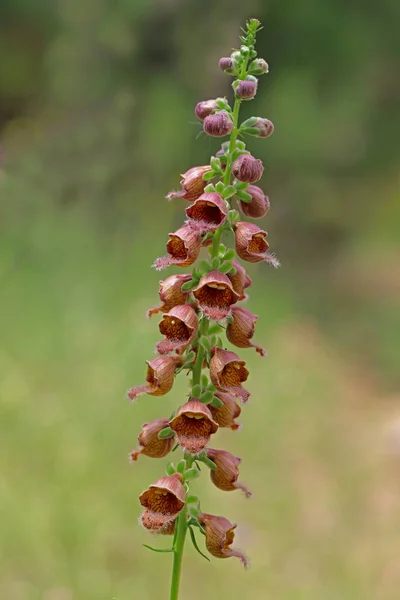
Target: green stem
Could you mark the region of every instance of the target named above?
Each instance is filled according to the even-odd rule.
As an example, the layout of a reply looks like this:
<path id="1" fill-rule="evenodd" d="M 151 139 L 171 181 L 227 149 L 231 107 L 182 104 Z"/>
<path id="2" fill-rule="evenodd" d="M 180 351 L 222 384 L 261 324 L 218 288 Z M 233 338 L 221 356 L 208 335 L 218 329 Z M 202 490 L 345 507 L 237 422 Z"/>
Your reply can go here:
<path id="1" fill-rule="evenodd" d="M 180 580 L 184 547 L 187 530 L 187 510 L 185 505 L 176 520 L 176 534 L 174 544 L 174 556 L 170 594 L 170 600 L 178 600 Z"/>

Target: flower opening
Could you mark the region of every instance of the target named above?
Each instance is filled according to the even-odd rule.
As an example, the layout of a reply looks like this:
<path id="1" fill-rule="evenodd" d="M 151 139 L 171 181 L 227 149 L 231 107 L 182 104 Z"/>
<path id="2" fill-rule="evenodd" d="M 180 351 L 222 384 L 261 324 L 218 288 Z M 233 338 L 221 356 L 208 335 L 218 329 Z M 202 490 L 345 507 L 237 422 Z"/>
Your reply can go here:
<path id="1" fill-rule="evenodd" d="M 235 234 L 236 250 L 239 257 L 248 262 L 253 263 L 263 261 L 269 262 L 275 268 L 279 267 L 279 262 L 273 254 L 267 253 L 269 245 L 266 239 L 267 235 L 267 232 L 261 229 L 255 224 L 246 222 L 238 222 L 234 224 Z"/>
<path id="2" fill-rule="evenodd" d="M 178 356 L 171 357 L 167 356 L 159 356 L 150 361 L 146 361 L 147 367 L 147 374 L 146 378 L 147 384 L 142 385 L 130 388 L 127 393 L 128 398 L 133 401 L 142 394 L 146 394 L 154 396 L 160 396 L 169 392 L 172 388 L 174 380 L 175 370 L 182 362 L 182 357 Z"/>
<path id="3" fill-rule="evenodd" d="M 176 473 L 175 474 L 160 478 L 139 496 L 140 504 L 146 509 L 142 514 L 141 520 L 144 527 L 148 530 L 154 533 L 168 532 L 179 513 L 185 505 L 185 491 L 182 484 L 182 474 Z"/>
<path id="4" fill-rule="evenodd" d="M 235 291 L 231 282 L 228 276 L 216 270 L 212 270 L 201 278 L 197 287 L 194 289 L 193 294 L 198 302 L 199 307 L 206 316 L 215 320 L 221 320 L 225 318 L 230 314 L 231 306 L 239 300 L 239 295 Z"/>
<path id="5" fill-rule="evenodd" d="M 178 442 L 183 449 L 193 454 L 198 454 L 205 448 L 212 434 L 218 430 L 218 423 L 213 420 L 212 415 L 208 407 L 197 399 L 192 399 L 179 409 L 175 417 L 170 420 L 169 425 L 176 434 Z"/>
<path id="6" fill-rule="evenodd" d="M 167 354 L 173 351 L 182 349 L 192 342 L 197 333 L 198 327 L 198 320 L 195 310 L 189 305 L 185 304 L 174 307 L 167 313 L 163 315 L 163 317 L 159 324 L 160 333 L 164 335 L 166 339 L 157 344 L 157 351 L 161 354 Z"/>
<path id="7" fill-rule="evenodd" d="M 194 229 L 199 230 L 202 234 L 210 231 L 214 231 L 226 221 L 227 211 L 226 203 L 218 193 L 211 192 L 202 194 L 199 198 L 197 198 L 191 206 L 186 209 L 186 214 L 189 218 L 188 225 Z"/>
<path id="8" fill-rule="evenodd" d="M 201 237 L 199 232 L 194 230 L 188 226 L 184 226 L 173 233 L 169 234 L 170 239 L 166 245 L 168 256 L 159 258 L 155 261 L 153 265 L 157 270 L 161 270 L 171 265 L 186 267 L 194 263 L 199 254 L 201 246 Z"/>
<path id="9" fill-rule="evenodd" d="M 170 276 L 163 281 L 159 281 L 159 296 L 161 301 L 161 305 L 157 307 L 154 307 L 148 310 L 147 315 L 150 319 L 151 316 L 160 312 L 167 312 L 176 306 L 186 304 L 190 294 L 190 292 L 185 292 L 181 289 L 183 284 L 191 280 L 191 274 L 176 274 Z"/>
<path id="10" fill-rule="evenodd" d="M 246 381 L 249 373 L 245 366 L 245 361 L 240 360 L 237 354 L 220 348 L 215 348 L 213 356 L 210 362 L 210 373 L 211 381 L 217 389 L 231 394 L 235 397 L 240 399 L 244 404 L 248 400 L 250 393 L 242 387 L 242 383 Z"/>
<path id="11" fill-rule="evenodd" d="M 248 565 L 248 561 L 246 557 L 241 551 L 230 548 L 234 540 L 234 531 L 238 525 L 232 523 L 227 519 L 223 517 L 204 513 L 199 514 L 199 523 L 205 528 L 206 540 L 206 546 L 211 555 L 217 558 L 224 558 L 235 557 L 239 559 L 246 568 Z"/>

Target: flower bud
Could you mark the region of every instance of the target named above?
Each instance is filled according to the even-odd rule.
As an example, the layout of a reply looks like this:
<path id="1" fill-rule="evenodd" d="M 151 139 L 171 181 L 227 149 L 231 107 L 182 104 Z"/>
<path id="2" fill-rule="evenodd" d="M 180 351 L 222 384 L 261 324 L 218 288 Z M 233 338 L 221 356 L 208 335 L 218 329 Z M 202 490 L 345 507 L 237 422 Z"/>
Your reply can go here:
<path id="1" fill-rule="evenodd" d="M 192 342 L 197 333 L 198 327 L 198 319 L 195 311 L 190 305 L 187 304 L 174 307 L 168 313 L 164 314 L 162 319 L 159 324 L 160 333 L 164 335 L 166 339 L 157 344 L 157 351 L 161 354 L 167 354 L 173 351 L 179 351 L 183 349 Z"/>
<path id="2" fill-rule="evenodd" d="M 251 497 L 252 494 L 245 485 L 237 482 L 239 475 L 239 471 L 238 466 L 241 462 L 241 458 L 237 457 L 226 451 L 213 449 L 206 449 L 207 457 L 213 461 L 216 466 L 216 470 L 210 470 L 210 476 L 212 481 L 216 487 L 224 491 L 233 491 L 237 489 L 241 489 L 247 497 Z"/>
<path id="3" fill-rule="evenodd" d="M 141 517 L 142 526 L 153 533 L 164 533 L 169 529 L 179 513 L 185 505 L 185 491 L 182 482 L 183 479 L 180 473 L 160 478 L 139 496 L 140 503 L 145 509 Z"/>
<path id="4" fill-rule="evenodd" d="M 186 214 L 189 218 L 188 225 L 192 228 L 199 231 L 203 234 L 209 231 L 214 231 L 226 221 L 227 211 L 226 203 L 218 193 L 214 192 L 209 192 L 201 195 L 191 206 L 186 209 Z"/>
<path id="5" fill-rule="evenodd" d="M 269 72 L 269 68 L 268 64 L 265 60 L 261 58 L 256 58 L 249 66 L 249 72 L 253 74 L 258 76 Z"/>
<path id="6" fill-rule="evenodd" d="M 137 450 L 131 452 L 129 456 L 131 461 L 136 461 L 141 454 L 153 458 L 161 458 L 167 455 L 172 449 L 175 443 L 174 437 L 159 439 L 158 435 L 164 428 L 168 427 L 168 419 L 157 419 L 142 425 L 142 430 L 138 437 L 139 447 Z"/>
<path id="7" fill-rule="evenodd" d="M 243 182 L 254 183 L 260 180 L 262 176 L 264 169 L 262 161 L 259 159 L 254 158 L 251 154 L 241 154 L 233 163 L 232 168 L 232 172 L 235 178 Z"/>
<path id="8" fill-rule="evenodd" d="M 197 287 L 193 290 L 193 294 L 198 303 L 200 310 L 208 317 L 215 320 L 220 320 L 226 318 L 230 313 L 231 305 L 235 303 L 239 300 L 239 296 L 234 290 L 231 282 L 227 276 L 217 270 L 213 270 L 201 278 Z"/>
<path id="9" fill-rule="evenodd" d="M 182 406 L 174 418 L 170 420 L 169 425 L 176 434 L 178 442 L 183 449 L 192 454 L 198 454 L 205 448 L 212 434 L 218 430 L 218 425 L 213 419 L 210 411 L 208 407 L 197 399 L 192 399 Z"/>
<path id="10" fill-rule="evenodd" d="M 210 115 L 215 111 L 218 110 L 218 99 L 211 99 L 206 101 L 202 101 L 196 104 L 195 111 L 196 116 L 200 119 L 203 120 Z"/>
<path id="11" fill-rule="evenodd" d="M 212 382 L 217 389 L 221 391 L 226 392 L 246 403 L 250 395 L 250 393 L 242 387 L 242 383 L 247 380 L 249 373 L 245 366 L 245 361 L 240 360 L 237 354 L 220 348 L 215 348 L 213 356 L 210 362 L 210 377 Z"/>
<path id="12" fill-rule="evenodd" d="M 199 519 L 200 524 L 205 528 L 205 541 L 207 549 L 213 557 L 222 558 L 237 557 L 246 568 L 248 565 L 248 561 L 245 555 L 241 552 L 230 547 L 234 540 L 234 531 L 237 525 L 233 524 L 223 517 L 204 513 L 200 513 Z"/>
<path id="13" fill-rule="evenodd" d="M 185 292 L 181 289 L 183 284 L 188 282 L 192 279 L 190 274 L 176 274 L 170 276 L 163 281 L 159 281 L 159 296 L 162 304 L 158 307 L 154 307 L 148 310 L 147 315 L 149 317 L 160 312 L 167 312 L 172 308 L 178 305 L 186 304 L 190 294 L 190 292 Z"/>
<path id="14" fill-rule="evenodd" d="M 233 71 L 234 64 L 232 58 L 230 57 L 222 57 L 219 61 L 219 67 L 224 71 Z"/>
<path id="15" fill-rule="evenodd" d="M 233 128 L 233 123 L 227 111 L 222 110 L 216 113 L 212 114 L 208 116 L 204 119 L 203 126 L 204 132 L 211 136 L 218 137 L 222 137 L 230 134 Z"/>
<path id="16" fill-rule="evenodd" d="M 183 360 L 180 356 L 173 357 L 165 356 L 159 356 L 150 361 L 146 361 L 147 366 L 147 374 L 146 378 L 147 384 L 131 388 L 127 393 L 128 398 L 133 401 L 142 394 L 148 394 L 154 396 L 160 396 L 166 394 L 172 389 L 174 378 L 176 368 L 182 364 Z"/>
<path id="17" fill-rule="evenodd" d="M 215 396 L 222 402 L 222 407 L 215 407 L 210 404 L 208 406 L 214 420 L 218 423 L 219 427 L 225 427 L 233 430 L 237 430 L 240 428 L 240 424 L 236 423 L 235 420 L 241 414 L 241 408 L 230 394 L 222 392 L 215 392 Z"/>
<path id="18" fill-rule="evenodd" d="M 240 202 L 240 207 L 242 212 L 247 216 L 255 219 L 263 217 L 266 214 L 270 207 L 269 199 L 259 187 L 254 185 L 250 185 L 245 189 L 246 193 L 250 194 L 253 199 L 249 202 Z"/>
<path id="19" fill-rule="evenodd" d="M 158 258 L 153 265 L 157 270 L 161 270 L 170 265 L 174 265 L 182 267 L 187 267 L 194 263 L 199 254 L 201 246 L 201 236 L 199 232 L 192 229 L 186 225 L 173 233 L 169 234 L 170 239 L 166 245 L 167 251 L 169 256 Z"/>
<path id="20" fill-rule="evenodd" d="M 232 86 L 234 90 L 236 96 L 242 99 L 252 99 L 256 95 L 258 82 L 256 78 L 250 78 L 252 79 L 238 80 L 233 82 Z"/>
<path id="21" fill-rule="evenodd" d="M 183 174 L 181 182 L 182 190 L 180 191 L 172 191 L 167 195 L 167 199 L 170 200 L 175 197 L 179 197 L 190 202 L 196 200 L 204 191 L 207 182 L 203 180 L 203 175 L 211 171 L 211 165 L 204 165 L 191 168 Z"/>
<path id="22" fill-rule="evenodd" d="M 274 126 L 272 122 L 268 119 L 259 117 L 256 122 L 252 125 L 253 128 L 258 129 L 259 133 L 259 134 L 254 137 L 265 138 L 269 137 L 273 134 L 274 130 Z"/>
<path id="23" fill-rule="evenodd" d="M 232 284 L 233 289 L 239 296 L 238 302 L 239 301 L 245 300 L 247 297 L 244 292 L 245 289 L 251 286 L 252 282 L 251 278 L 247 274 L 245 270 L 241 264 L 235 259 L 232 262 L 232 266 L 235 268 L 236 272 L 235 274 L 229 274 L 228 277 Z"/>
<path id="24" fill-rule="evenodd" d="M 255 262 L 266 261 L 276 268 L 279 266 L 279 262 L 274 255 L 267 253 L 269 246 L 268 242 L 266 241 L 267 233 L 254 224 L 246 222 L 238 222 L 234 224 L 235 233 L 236 251 L 239 257 L 248 262 L 255 263 Z"/>
<path id="25" fill-rule="evenodd" d="M 247 348 L 254 347 L 261 356 L 266 356 L 265 350 L 260 346 L 251 342 L 251 340 L 254 334 L 255 324 L 258 319 L 258 317 L 245 308 L 236 306 L 231 309 L 232 320 L 228 325 L 226 329 L 226 335 L 228 340 L 234 345 L 240 348 Z"/>

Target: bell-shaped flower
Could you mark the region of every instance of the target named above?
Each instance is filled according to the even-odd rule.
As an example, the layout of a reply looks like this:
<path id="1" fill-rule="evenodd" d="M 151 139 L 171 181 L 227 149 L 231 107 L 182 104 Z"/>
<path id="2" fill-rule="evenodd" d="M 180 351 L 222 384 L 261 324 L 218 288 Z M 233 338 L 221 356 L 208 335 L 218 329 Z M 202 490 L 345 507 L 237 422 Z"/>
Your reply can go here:
<path id="1" fill-rule="evenodd" d="M 239 399 L 244 403 L 248 400 L 250 393 L 242 387 L 242 383 L 246 381 L 249 373 L 245 366 L 245 361 L 240 360 L 237 354 L 220 348 L 215 348 L 213 356 L 210 362 L 210 373 L 211 381 L 218 390 L 227 392 Z"/>
<path id="2" fill-rule="evenodd" d="M 215 320 L 221 320 L 227 317 L 230 313 L 232 304 L 234 304 L 239 300 L 239 296 L 235 291 L 231 282 L 228 276 L 216 270 L 212 270 L 201 278 L 197 287 L 193 290 L 193 294 L 198 302 L 198 305 L 202 312 L 208 317 Z"/>
<path id="3" fill-rule="evenodd" d="M 172 191 L 167 195 L 167 199 L 171 200 L 172 198 L 179 197 L 190 202 L 194 201 L 203 194 L 205 186 L 208 184 L 203 178 L 205 174 L 211 171 L 211 166 L 208 165 L 193 167 L 180 176 L 182 176 L 181 185 L 182 189 L 179 191 Z"/>
<path id="4" fill-rule="evenodd" d="M 239 296 L 238 302 L 239 301 L 245 300 L 247 297 L 244 290 L 251 286 L 252 280 L 247 274 L 243 266 L 242 266 L 236 259 L 232 260 L 232 265 L 235 269 L 236 273 L 232 274 L 228 274 L 228 278 L 229 278 L 232 284 L 234 290 Z"/>
<path id="5" fill-rule="evenodd" d="M 182 291 L 182 285 L 190 281 L 192 277 L 190 274 L 174 274 L 164 280 L 159 282 L 159 296 L 161 301 L 161 305 L 157 307 L 154 307 L 148 310 L 147 315 L 149 317 L 160 312 L 166 313 L 172 308 L 176 306 L 186 304 L 190 294 L 191 293 Z"/>
<path id="6" fill-rule="evenodd" d="M 253 347 L 262 356 L 266 356 L 266 352 L 265 349 L 251 341 L 255 330 L 255 324 L 259 318 L 244 307 L 234 306 L 231 310 L 231 322 L 228 323 L 226 330 L 227 339 L 234 345 L 240 348 L 248 348 Z"/>
<path id="7" fill-rule="evenodd" d="M 168 354 L 174 351 L 179 351 L 183 349 L 192 342 L 197 333 L 198 327 L 198 319 L 195 311 L 190 305 L 187 304 L 174 307 L 167 313 L 163 315 L 163 317 L 159 324 L 159 329 L 162 334 L 165 335 L 165 339 L 157 344 L 157 351 L 161 354 Z"/>
<path id="8" fill-rule="evenodd" d="M 251 497 L 252 494 L 245 485 L 237 481 L 239 474 L 239 469 L 238 467 L 241 462 L 241 458 L 235 456 L 224 450 L 206 449 L 207 457 L 213 461 L 216 466 L 215 470 L 210 469 L 210 476 L 212 481 L 216 487 L 224 491 L 233 491 L 237 489 L 241 489 L 247 497 Z"/>
<path id="9" fill-rule="evenodd" d="M 185 504 L 185 491 L 182 483 L 183 479 L 180 473 L 160 478 L 139 496 L 140 503 L 145 509 L 141 516 L 141 522 L 144 528 L 153 533 L 168 533 L 177 516 Z"/>
<path id="10" fill-rule="evenodd" d="M 262 261 L 268 262 L 276 268 L 279 267 L 279 262 L 274 255 L 267 253 L 269 245 L 266 239 L 267 233 L 256 225 L 252 223 L 244 222 L 238 222 L 234 224 L 235 233 L 236 251 L 240 258 L 248 262 L 254 263 Z"/>
<path id="11" fill-rule="evenodd" d="M 189 219 L 187 222 L 190 227 L 202 233 L 203 234 L 210 231 L 214 231 L 225 222 L 227 214 L 227 207 L 225 202 L 221 196 L 215 192 L 209 192 L 203 194 L 198 198 L 194 202 L 191 206 L 186 209 L 186 214 Z"/>
<path id="12" fill-rule="evenodd" d="M 264 169 L 263 164 L 261 160 L 254 157 L 250 153 L 242 154 L 233 162 L 232 169 L 233 176 L 240 181 L 249 183 L 253 184 L 260 180 L 263 174 Z"/>
<path id="13" fill-rule="evenodd" d="M 181 365 L 183 361 L 182 357 L 178 356 L 171 357 L 167 356 L 158 356 L 150 361 L 146 361 L 147 367 L 147 374 L 146 378 L 147 384 L 133 387 L 127 392 L 128 398 L 132 401 L 136 400 L 137 397 L 143 394 L 148 394 L 154 396 L 161 396 L 167 393 L 172 389 L 176 368 Z"/>
<path id="14" fill-rule="evenodd" d="M 205 529 L 205 541 L 207 549 L 215 558 L 221 558 L 237 557 L 246 568 L 249 565 L 246 556 L 240 551 L 230 547 L 234 540 L 234 531 L 237 526 L 233 524 L 226 518 L 205 513 L 200 513 L 199 518 L 199 522 Z"/>
<path id="15" fill-rule="evenodd" d="M 238 405 L 233 396 L 228 393 L 220 392 L 215 392 L 215 396 L 222 402 L 222 406 L 218 407 L 215 407 L 210 404 L 208 406 L 214 420 L 218 423 L 219 427 L 225 427 L 233 430 L 237 430 L 242 426 L 234 420 L 241 414 L 241 407 Z"/>
<path id="16" fill-rule="evenodd" d="M 191 399 L 179 409 L 176 415 L 170 420 L 169 425 L 176 434 L 177 440 L 182 448 L 192 454 L 198 454 L 205 448 L 212 434 L 218 430 L 218 424 L 213 420 L 212 415 L 208 407 L 197 399 Z"/>
<path id="17" fill-rule="evenodd" d="M 161 458 L 167 455 L 172 449 L 175 443 L 174 436 L 159 439 L 158 434 L 168 426 L 168 419 L 161 418 L 142 425 L 142 429 L 138 437 L 139 446 L 137 450 L 132 451 L 129 455 L 131 461 L 136 461 L 141 454 L 153 458 Z"/>
<path id="18" fill-rule="evenodd" d="M 166 245 L 168 256 L 157 258 L 153 265 L 157 270 L 161 270 L 171 265 L 186 267 L 194 263 L 199 254 L 201 246 L 201 234 L 186 225 L 175 232 L 170 234 L 169 235 L 169 240 Z"/>

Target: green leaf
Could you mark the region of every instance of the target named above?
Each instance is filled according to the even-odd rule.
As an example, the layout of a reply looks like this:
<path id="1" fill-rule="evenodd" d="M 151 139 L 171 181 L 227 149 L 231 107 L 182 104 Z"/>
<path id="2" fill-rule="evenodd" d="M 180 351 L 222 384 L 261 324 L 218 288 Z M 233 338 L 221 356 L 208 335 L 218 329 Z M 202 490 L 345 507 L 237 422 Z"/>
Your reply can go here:
<path id="1" fill-rule="evenodd" d="M 221 267 L 220 265 L 219 271 L 224 274 L 227 274 L 232 268 L 232 263 L 231 261 L 227 261 L 223 263 L 222 263 Z"/>
<path id="2" fill-rule="evenodd" d="M 194 281 L 192 278 L 192 280 L 185 283 L 181 286 L 181 290 L 184 291 L 189 291 L 194 288 L 197 284 L 197 281 Z"/>
<path id="3" fill-rule="evenodd" d="M 214 257 L 212 260 L 211 264 L 213 269 L 218 269 L 220 265 L 220 259 L 218 257 Z"/>
<path id="4" fill-rule="evenodd" d="M 240 215 L 238 211 L 234 209 L 233 209 L 229 211 L 228 216 L 229 222 L 232 223 L 233 223 L 240 219 Z M 239 192 L 242 193 L 244 192 Z"/>
<path id="5" fill-rule="evenodd" d="M 209 326 L 209 334 L 212 335 L 221 331 L 221 326 L 217 324 L 216 324 Z"/>
<path id="6" fill-rule="evenodd" d="M 215 392 L 216 390 L 215 386 L 211 383 L 207 386 L 208 391 L 209 390 Z"/>
<path id="7" fill-rule="evenodd" d="M 203 374 L 201 377 L 201 384 L 202 388 L 206 388 L 209 382 L 207 375 Z"/>
<path id="8" fill-rule="evenodd" d="M 205 181 L 208 181 L 214 178 L 219 174 L 217 173 L 216 173 L 212 170 L 208 172 L 207 172 L 204 174 L 202 179 Z"/>
<path id="9" fill-rule="evenodd" d="M 247 188 L 249 184 L 246 182 L 242 182 L 238 180 L 235 180 L 234 184 L 237 190 L 241 191 L 246 189 Z"/>
<path id="10" fill-rule="evenodd" d="M 199 476 L 199 472 L 197 468 L 192 468 L 185 471 L 184 476 L 185 481 L 196 479 Z"/>
<path id="11" fill-rule="evenodd" d="M 208 338 L 209 337 L 202 337 L 199 342 L 206 352 L 210 352 L 211 348 L 210 342 Z"/>
<path id="12" fill-rule="evenodd" d="M 208 561 L 210 562 L 210 560 L 199 548 L 197 544 L 197 543 L 194 532 L 192 528 L 193 527 L 189 527 L 190 536 L 194 547 L 199 554 Z"/>
<path id="13" fill-rule="evenodd" d="M 201 388 L 199 384 L 197 384 L 193 386 L 192 391 L 192 397 L 198 398 L 201 394 Z"/>
<path id="14" fill-rule="evenodd" d="M 252 196 L 248 193 L 245 191 L 237 191 L 237 195 L 236 193 L 237 198 L 246 203 L 248 203 L 252 201 Z"/>
<path id="15" fill-rule="evenodd" d="M 181 459 L 178 463 L 176 469 L 176 471 L 182 474 L 183 474 L 186 468 L 186 461 L 183 459 Z"/>
<path id="16" fill-rule="evenodd" d="M 231 260 L 235 258 L 236 254 L 235 250 L 231 249 L 228 249 L 224 256 L 224 260 L 227 261 Z"/>
<path id="17" fill-rule="evenodd" d="M 245 134 L 258 137 L 260 136 L 260 132 L 258 128 L 252 127 L 241 127 L 239 131 L 240 131 L 241 134 Z"/>
<path id="18" fill-rule="evenodd" d="M 196 519 L 198 518 L 199 511 L 197 507 L 193 506 L 191 507 L 190 507 L 188 511 L 190 515 Z"/>
<path id="19" fill-rule="evenodd" d="M 199 265 L 200 269 L 206 273 L 208 273 L 211 269 L 210 270 L 210 265 L 207 260 L 202 260 Z"/>
<path id="20" fill-rule="evenodd" d="M 224 189 L 222 193 L 222 197 L 225 199 L 227 199 L 231 197 L 236 194 L 236 190 L 235 186 L 231 185 L 229 185 Z"/>
<path id="21" fill-rule="evenodd" d="M 220 159 L 217 157 L 212 157 L 210 163 L 212 170 L 216 173 L 221 173 L 221 166 Z M 204 177 L 203 178 L 204 180 Z"/>
<path id="22" fill-rule="evenodd" d="M 161 430 L 158 434 L 158 438 L 161 439 L 167 439 L 173 437 L 174 437 L 175 434 L 173 430 L 169 427 L 165 427 L 165 428 Z"/>
<path id="23" fill-rule="evenodd" d="M 223 406 L 223 402 L 218 398 L 215 395 L 210 403 L 211 405 L 212 406 L 216 408 L 221 408 Z"/>
<path id="24" fill-rule="evenodd" d="M 171 548 L 172 549 L 157 549 L 150 546 L 146 544 L 142 544 L 142 546 L 152 551 L 160 553 L 168 553 L 173 552 L 175 551 Z"/>
<path id="25" fill-rule="evenodd" d="M 217 183 L 215 187 L 216 187 L 216 191 L 220 194 L 222 194 L 225 188 L 225 187 L 222 181 L 221 181 Z"/>
<path id="26" fill-rule="evenodd" d="M 211 402 L 214 396 L 212 391 L 208 390 L 204 393 L 203 393 L 199 399 L 202 403 L 207 404 Z"/>
<path id="27" fill-rule="evenodd" d="M 173 475 L 176 471 L 176 470 L 173 463 L 171 462 L 167 464 L 165 468 L 165 471 L 167 475 Z"/>
<path id="28" fill-rule="evenodd" d="M 251 117 L 247 119 L 240 125 L 240 129 L 242 129 L 242 127 L 253 127 L 254 125 L 257 121 L 259 117 Z"/>
<path id="29" fill-rule="evenodd" d="M 186 503 L 189 504 L 197 504 L 199 501 L 198 497 L 195 495 L 189 495 L 186 499 Z"/>

